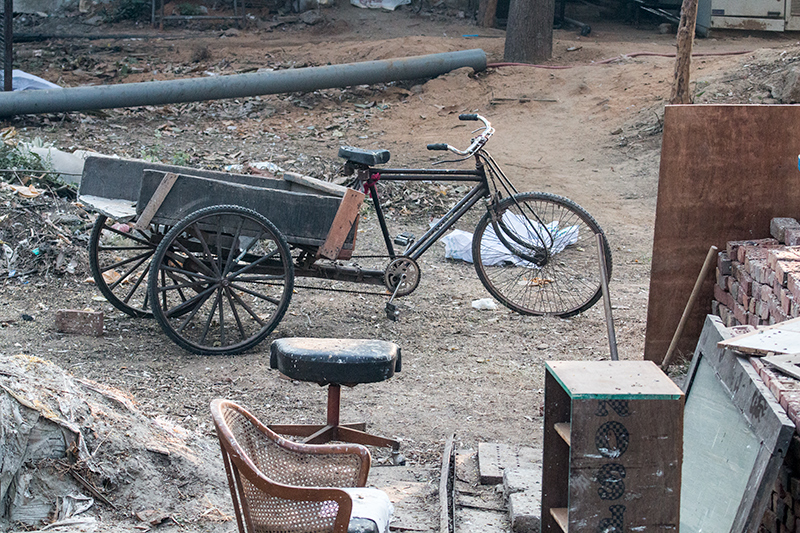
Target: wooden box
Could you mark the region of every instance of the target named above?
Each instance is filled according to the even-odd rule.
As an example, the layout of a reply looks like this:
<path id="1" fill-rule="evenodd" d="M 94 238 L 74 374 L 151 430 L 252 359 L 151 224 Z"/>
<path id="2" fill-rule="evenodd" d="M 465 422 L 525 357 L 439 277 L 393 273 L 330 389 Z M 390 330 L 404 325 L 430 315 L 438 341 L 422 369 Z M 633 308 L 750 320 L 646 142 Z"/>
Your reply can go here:
<path id="1" fill-rule="evenodd" d="M 683 440 L 683 393 L 654 363 L 647 361 L 586 362 L 554 361 L 546 363 L 542 512 L 542 532 L 570 532 L 678 531 Z"/>

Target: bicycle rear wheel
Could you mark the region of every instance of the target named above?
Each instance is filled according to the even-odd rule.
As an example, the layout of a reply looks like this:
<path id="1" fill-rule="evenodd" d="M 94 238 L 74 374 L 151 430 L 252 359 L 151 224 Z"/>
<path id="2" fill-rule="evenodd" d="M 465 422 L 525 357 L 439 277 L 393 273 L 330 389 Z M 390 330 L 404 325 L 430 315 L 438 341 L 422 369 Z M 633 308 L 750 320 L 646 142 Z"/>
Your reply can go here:
<path id="1" fill-rule="evenodd" d="M 589 309 L 601 298 L 600 270 L 596 234 L 601 233 L 609 277 L 612 264 L 610 249 L 601 228 L 589 213 L 569 199 L 549 193 L 534 192 L 518 194 L 501 201 L 496 207 L 491 207 L 479 222 L 473 235 L 472 250 L 474 265 L 481 281 L 488 291 L 505 306 L 521 314 L 569 317 Z"/>

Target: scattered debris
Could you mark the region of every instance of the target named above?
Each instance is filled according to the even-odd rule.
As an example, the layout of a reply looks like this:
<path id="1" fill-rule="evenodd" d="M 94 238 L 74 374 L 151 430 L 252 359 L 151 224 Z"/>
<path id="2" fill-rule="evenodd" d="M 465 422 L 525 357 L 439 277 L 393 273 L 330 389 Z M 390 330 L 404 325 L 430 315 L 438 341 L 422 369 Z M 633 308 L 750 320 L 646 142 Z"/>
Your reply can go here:
<path id="1" fill-rule="evenodd" d="M 63 525 L 69 519 L 122 525 L 134 515 L 152 526 L 171 520 L 181 526 L 187 522 L 218 521 L 229 514 L 230 501 L 217 443 L 206 435 L 191 433 L 164 419 L 147 417 L 129 396 L 121 391 L 89 381 L 77 379 L 50 362 L 28 355 L 0 355 L 0 427 L 0 446 L 5 452 L 0 467 L 0 527 L 6 528 L 10 520 L 30 527 Z M 168 450 L 169 455 L 154 455 L 147 450 L 152 447 Z M 170 506 L 158 511 L 147 511 L 161 506 Z M 98 516 L 86 516 L 94 509 Z M 103 504 L 98 509 L 94 502 Z"/>

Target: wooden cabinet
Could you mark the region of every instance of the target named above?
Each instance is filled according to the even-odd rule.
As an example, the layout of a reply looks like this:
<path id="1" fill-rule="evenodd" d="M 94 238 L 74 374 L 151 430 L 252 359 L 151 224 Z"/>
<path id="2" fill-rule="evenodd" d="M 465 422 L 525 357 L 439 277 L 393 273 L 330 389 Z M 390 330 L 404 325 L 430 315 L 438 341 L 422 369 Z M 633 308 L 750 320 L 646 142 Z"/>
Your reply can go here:
<path id="1" fill-rule="evenodd" d="M 684 396 L 681 390 L 651 361 L 580 362 L 574 361 L 552 361 L 546 363 L 542 511 L 542 533 L 558 533 L 562 531 L 616 533 L 637 531 L 678 533 L 679 520 Z"/>

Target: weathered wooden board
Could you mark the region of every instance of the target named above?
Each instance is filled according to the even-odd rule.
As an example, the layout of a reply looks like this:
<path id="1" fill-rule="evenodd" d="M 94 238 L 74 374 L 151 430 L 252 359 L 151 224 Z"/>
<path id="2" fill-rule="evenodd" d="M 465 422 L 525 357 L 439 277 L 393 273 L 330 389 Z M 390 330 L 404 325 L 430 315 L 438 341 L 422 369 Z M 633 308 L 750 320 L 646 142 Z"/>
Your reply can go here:
<path id="1" fill-rule="evenodd" d="M 681 505 L 681 533 L 733 533 L 757 531 L 794 429 L 794 425 L 762 382 L 747 359 L 736 356 L 734 352 L 719 347 L 718 343 L 731 335 L 723 326 L 719 317 L 708 315 L 686 381 L 687 398 L 685 411 L 683 479 Z"/>
<path id="2" fill-rule="evenodd" d="M 185 174 L 254 186 L 329 196 L 343 196 L 340 186 L 286 172 L 285 179 L 197 169 L 173 165 L 169 165 L 141 160 L 103 157 L 88 157 L 85 162 L 79 191 L 79 195 L 96 196 L 111 199 L 120 199 L 138 202 L 142 185 L 143 173 L 146 169 Z"/>
<path id="3" fill-rule="evenodd" d="M 800 319 L 794 319 L 769 326 L 762 327 L 720 342 L 719 347 L 724 348 L 730 348 L 741 352 L 756 355 L 796 353 L 800 344 Z"/>
<path id="4" fill-rule="evenodd" d="M 355 225 L 358 217 L 359 211 L 365 197 L 364 193 L 351 189 L 347 189 L 330 228 L 326 239 L 324 245 L 319 248 L 318 256 L 333 260 L 337 259 L 340 255 L 341 251 L 348 236 L 352 234 Z"/>
<path id="5" fill-rule="evenodd" d="M 786 354 L 764 357 L 763 361 L 776 368 L 785 374 L 794 378 L 800 380 L 800 353 L 789 353 L 791 354 Z"/>
<path id="6" fill-rule="evenodd" d="M 303 245 L 319 246 L 324 243 L 338 210 L 342 198 L 317 194 L 308 194 L 279 189 L 264 188 L 244 183 L 237 183 L 198 176 L 181 174 L 164 200 L 152 220 L 157 224 L 174 225 L 189 214 L 206 207 L 218 205 L 231 205 L 249 208 L 263 215 L 281 231 L 289 243 Z M 143 174 L 140 202 L 136 209 L 143 209 L 142 202 L 151 197 L 161 182 L 165 173 L 161 171 L 145 170 Z M 343 247 L 352 248 L 352 232 Z M 246 178 L 258 178 L 253 175 Z"/>
<path id="7" fill-rule="evenodd" d="M 666 106 L 658 191 L 645 348 L 644 358 L 658 362 L 663 359 L 710 245 L 724 248 L 729 240 L 762 238 L 769 236 L 769 222 L 774 217 L 800 217 L 800 174 L 797 168 L 797 157 L 800 152 L 800 106 L 784 105 L 682 105 Z M 703 286 L 696 308 L 692 311 L 678 346 L 679 352 L 692 353 L 713 297 L 713 280 L 709 278 Z"/>

